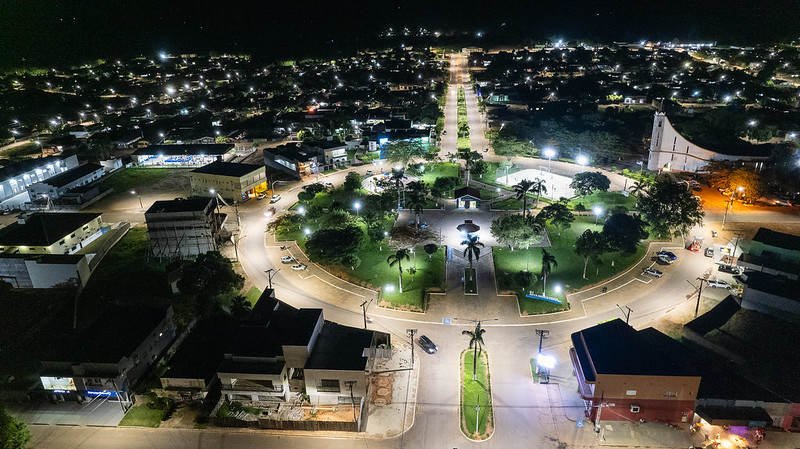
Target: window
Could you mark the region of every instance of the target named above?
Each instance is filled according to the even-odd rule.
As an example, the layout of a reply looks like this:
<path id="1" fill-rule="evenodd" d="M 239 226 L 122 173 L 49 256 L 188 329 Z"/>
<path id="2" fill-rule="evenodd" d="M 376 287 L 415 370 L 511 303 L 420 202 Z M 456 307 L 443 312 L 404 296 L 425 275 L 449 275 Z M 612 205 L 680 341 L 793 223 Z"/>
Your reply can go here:
<path id="1" fill-rule="evenodd" d="M 635 396 L 637 394 L 637 390 L 627 390 L 626 393 L 627 396 Z"/>
<path id="2" fill-rule="evenodd" d="M 320 392 L 339 392 L 341 391 L 339 379 L 320 379 L 317 389 Z"/>

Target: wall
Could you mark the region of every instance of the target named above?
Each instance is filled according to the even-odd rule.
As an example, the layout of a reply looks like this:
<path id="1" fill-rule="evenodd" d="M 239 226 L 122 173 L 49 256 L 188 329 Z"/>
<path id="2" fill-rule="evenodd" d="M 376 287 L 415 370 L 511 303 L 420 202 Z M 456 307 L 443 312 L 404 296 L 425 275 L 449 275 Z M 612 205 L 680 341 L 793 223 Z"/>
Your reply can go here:
<path id="1" fill-rule="evenodd" d="M 800 299 L 796 298 L 787 298 L 780 296 L 757 290 L 745 285 L 743 290 L 741 306 L 744 308 L 757 311 L 771 315 L 782 319 L 800 323 Z"/>
<path id="2" fill-rule="evenodd" d="M 0 259 L 0 280 L 1 280 L 11 283 L 13 287 L 22 288 L 34 288 L 29 274 L 25 259 L 17 257 L 4 257 Z"/>
<path id="3" fill-rule="evenodd" d="M 79 165 L 76 154 L 72 156 L 58 160 L 43 161 L 42 165 L 26 172 L 8 179 L 0 179 L 0 201 L 23 192 L 32 184 L 38 182 L 43 181 L 53 176 L 64 172 Z"/>
<path id="4" fill-rule="evenodd" d="M 216 250 L 216 245 L 215 241 L 217 230 L 213 228 L 213 219 L 202 211 L 182 213 L 159 213 L 145 214 L 151 249 L 156 257 L 172 258 L 170 257 L 197 255 Z"/>
<path id="5" fill-rule="evenodd" d="M 76 285 L 85 286 L 91 274 L 86 256 L 82 256 L 76 263 L 43 263 L 39 260 L 26 260 L 25 262 L 32 284 L 33 288 L 50 288 L 60 284 L 69 283 L 73 283 Z"/>
<path id="6" fill-rule="evenodd" d="M 607 400 L 611 398 L 649 399 L 678 401 L 689 400 L 694 401 L 700 384 L 700 376 L 650 376 L 597 374 L 596 378 L 595 395 L 603 395 Z M 665 397 L 666 392 L 678 393 L 676 397 Z M 636 390 L 635 396 L 629 396 L 625 393 L 629 390 Z"/>
<path id="7" fill-rule="evenodd" d="M 309 369 L 304 369 L 305 377 L 306 391 L 310 398 L 312 404 L 339 404 L 339 397 L 347 397 L 349 404 L 350 390 L 345 381 L 355 381 L 353 388 L 353 394 L 358 404 L 360 398 L 366 397 L 367 391 L 367 375 L 362 371 L 323 370 Z M 320 391 L 317 389 L 322 379 L 334 379 L 339 380 L 339 392 L 332 392 Z"/>

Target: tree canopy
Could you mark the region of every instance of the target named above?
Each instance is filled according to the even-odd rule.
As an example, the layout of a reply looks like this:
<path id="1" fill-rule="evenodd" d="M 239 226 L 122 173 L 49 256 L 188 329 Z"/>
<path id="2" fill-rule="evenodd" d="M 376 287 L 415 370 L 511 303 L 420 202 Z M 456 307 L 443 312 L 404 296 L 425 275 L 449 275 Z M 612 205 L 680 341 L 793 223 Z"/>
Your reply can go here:
<path id="1" fill-rule="evenodd" d="M 398 141 L 390 142 L 387 148 L 386 153 L 388 161 L 395 163 L 400 163 L 404 168 L 412 161 L 425 155 L 426 151 L 425 147 L 417 141 L 405 140 Z"/>
<path id="2" fill-rule="evenodd" d="M 634 216 L 623 213 L 613 213 L 606 221 L 603 227 L 602 233 L 606 238 L 611 249 L 625 253 L 634 253 L 640 241 L 649 237 L 649 233 L 646 229 L 647 224 L 637 215 Z"/>
<path id="3" fill-rule="evenodd" d="M 599 260 L 599 258 L 608 248 L 608 242 L 604 235 L 600 232 L 588 229 L 576 239 L 575 246 L 575 253 L 584 259 L 583 279 L 586 279 L 586 271 L 589 259 Z"/>
<path id="4" fill-rule="evenodd" d="M 5 408 L 0 405 L 0 448 L 5 449 L 23 449 L 27 447 L 27 443 L 31 440 L 31 434 L 26 424 L 18 420 L 8 412 Z"/>
<path id="5" fill-rule="evenodd" d="M 558 229 L 560 234 L 561 230 L 566 229 L 574 222 L 575 218 L 574 214 L 569 209 L 565 201 L 557 201 L 559 202 L 552 203 L 546 206 L 537 214 L 537 218 L 539 218 L 543 221 L 550 221 Z"/>
<path id="6" fill-rule="evenodd" d="M 681 236 L 687 234 L 691 228 L 702 223 L 704 213 L 700 204 L 693 196 L 684 183 L 675 183 L 667 177 L 659 177 L 653 185 L 647 188 L 647 194 L 640 197 L 637 203 L 638 208 L 642 214 L 643 219 L 651 225 L 651 229 L 658 238 L 667 238 L 671 236 Z"/>
<path id="7" fill-rule="evenodd" d="M 240 290 L 244 284 L 244 278 L 233 270 L 232 262 L 216 251 L 210 251 L 206 253 L 198 255 L 197 259 L 185 268 L 178 282 L 178 287 L 181 292 L 200 297 L 213 298 L 235 289 Z"/>
<path id="8" fill-rule="evenodd" d="M 594 190 L 607 191 L 610 186 L 610 180 L 600 172 L 583 172 L 575 175 L 570 185 L 573 190 L 581 196 L 585 196 L 591 194 Z"/>
<path id="9" fill-rule="evenodd" d="M 534 245 L 542 241 L 541 227 L 537 227 L 531 226 L 532 219 L 516 214 L 507 214 L 497 217 L 492 221 L 490 229 L 491 234 L 500 242 L 510 246 L 512 250 L 517 247 Z"/>
<path id="10" fill-rule="evenodd" d="M 336 263 L 352 266 L 353 259 L 363 247 L 364 243 L 364 235 L 361 228 L 354 226 L 343 229 L 324 229 L 313 233 L 306 243 L 306 250 L 309 257 L 313 260 L 325 263 Z"/>

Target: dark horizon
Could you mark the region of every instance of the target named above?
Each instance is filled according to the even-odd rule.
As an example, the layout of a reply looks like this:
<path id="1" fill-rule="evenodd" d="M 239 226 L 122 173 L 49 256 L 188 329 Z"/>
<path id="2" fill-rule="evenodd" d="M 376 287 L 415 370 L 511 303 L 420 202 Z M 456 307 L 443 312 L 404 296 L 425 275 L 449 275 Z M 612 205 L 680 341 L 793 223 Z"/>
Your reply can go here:
<path id="1" fill-rule="evenodd" d="M 431 31 L 485 32 L 485 38 L 473 38 L 474 43 L 515 45 L 530 39 L 541 40 L 553 37 L 600 42 L 649 40 L 712 41 L 735 44 L 767 43 L 800 39 L 800 16 L 796 15 L 797 0 L 776 0 L 768 3 L 733 0 L 721 5 L 717 2 L 680 0 L 661 7 L 653 7 L 651 3 L 625 0 L 600 4 L 583 0 L 560 3 L 531 2 L 523 4 L 506 0 L 489 3 L 453 2 L 392 1 L 379 5 L 367 1 L 335 2 L 315 0 L 304 2 L 279 1 L 268 4 L 254 0 L 241 0 L 229 3 L 212 2 L 207 0 L 162 2 L 151 0 L 131 2 L 90 0 L 85 2 L 46 0 L 35 2 L 7 0 L 0 5 L 0 68 L 73 64 L 94 59 L 154 55 L 161 51 L 179 53 L 235 52 L 270 58 L 335 53 L 348 50 L 386 45 L 387 41 L 378 39 L 378 34 L 389 27 L 427 28 Z"/>

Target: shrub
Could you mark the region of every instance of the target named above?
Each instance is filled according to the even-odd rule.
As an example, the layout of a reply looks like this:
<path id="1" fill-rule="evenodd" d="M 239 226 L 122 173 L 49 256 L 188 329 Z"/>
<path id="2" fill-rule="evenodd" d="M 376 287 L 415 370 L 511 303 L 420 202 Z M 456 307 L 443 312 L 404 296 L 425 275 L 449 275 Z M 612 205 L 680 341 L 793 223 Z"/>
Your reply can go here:
<path id="1" fill-rule="evenodd" d="M 587 210 L 585 206 L 581 203 L 577 203 L 574 207 L 574 210 L 578 212 L 584 212 Z"/>

